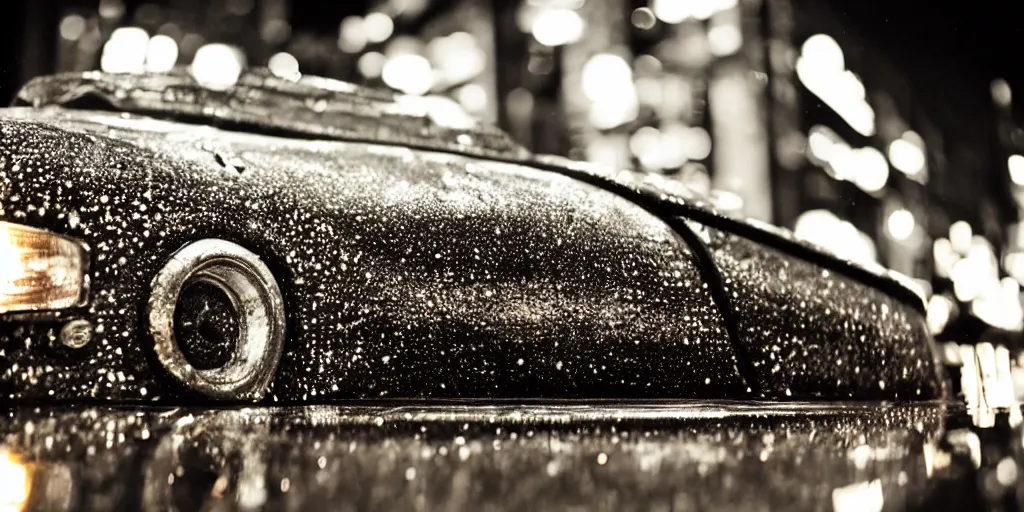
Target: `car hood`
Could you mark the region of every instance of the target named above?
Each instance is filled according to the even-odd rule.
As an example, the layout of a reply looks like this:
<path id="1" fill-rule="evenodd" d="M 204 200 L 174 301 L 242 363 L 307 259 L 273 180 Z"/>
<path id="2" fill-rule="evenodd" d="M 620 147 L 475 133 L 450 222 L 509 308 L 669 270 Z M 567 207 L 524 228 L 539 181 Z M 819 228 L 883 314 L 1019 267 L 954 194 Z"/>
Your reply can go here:
<path id="1" fill-rule="evenodd" d="M 36 78 L 25 85 L 16 96 L 14 105 L 98 108 L 170 118 L 251 132 L 305 138 L 377 143 L 446 152 L 538 167 L 570 176 L 615 192 L 664 215 L 679 215 L 790 253 L 878 288 L 924 313 L 924 298 L 918 286 L 910 278 L 876 264 L 849 261 L 794 235 L 792 231 L 718 209 L 713 200 L 673 180 L 647 173 L 606 168 L 553 155 L 533 155 L 498 128 L 475 121 L 450 100 L 434 97 L 412 97 L 322 77 L 306 76 L 292 80 L 275 76 L 264 68 L 245 70 L 233 86 L 211 88 L 186 73 L 109 74 L 100 72 L 68 73 Z"/>

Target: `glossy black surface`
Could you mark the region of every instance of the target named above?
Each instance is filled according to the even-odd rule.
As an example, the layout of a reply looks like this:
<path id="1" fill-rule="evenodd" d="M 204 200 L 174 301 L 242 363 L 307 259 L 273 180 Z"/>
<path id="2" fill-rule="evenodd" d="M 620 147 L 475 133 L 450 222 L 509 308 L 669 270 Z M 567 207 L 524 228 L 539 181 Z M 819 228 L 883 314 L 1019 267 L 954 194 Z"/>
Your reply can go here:
<path id="1" fill-rule="evenodd" d="M 170 397 L 149 356 L 150 343 L 140 315 L 153 277 L 168 256 L 188 241 L 212 237 L 233 241 L 257 253 L 274 272 L 285 297 L 289 332 L 270 400 L 302 401 L 344 397 L 559 397 L 727 396 L 745 392 L 723 321 L 686 243 L 663 221 L 616 195 L 553 173 L 444 154 L 357 143 L 292 140 L 131 118 L 105 113 L 9 110 L 0 125 L 5 198 L 2 218 L 70 234 L 91 245 L 94 261 L 92 307 L 81 314 L 96 323 L 96 339 L 80 351 L 50 350 L 60 321 L 5 325 L 0 334 L 6 346 L 2 378 L 10 398 L 75 400 L 84 398 L 138 400 Z"/>
<path id="2" fill-rule="evenodd" d="M 814 394 L 823 397 L 863 397 L 915 399 L 940 395 L 942 382 L 930 336 L 921 317 L 913 308 L 865 284 L 730 233 L 695 225 L 694 229 L 705 237 L 724 281 L 740 340 L 742 357 L 752 363 L 758 385 L 768 395 Z M 885 340 L 866 351 L 871 340 Z"/>
<path id="3" fill-rule="evenodd" d="M 0 114 L 0 218 L 74 236 L 91 246 L 93 285 L 90 307 L 55 316 L 8 317 L 0 325 L 0 388 L 9 399 L 28 401 L 149 400 L 179 401 L 189 393 L 170 382 L 155 360 L 142 313 L 153 277 L 174 250 L 201 238 L 223 238 L 254 251 L 271 268 L 285 296 L 288 330 L 284 354 L 267 401 L 301 403 L 353 398 L 651 398 L 711 397 L 929 399 L 945 395 L 917 297 L 883 272 L 848 265 L 778 233 L 718 214 L 700 199 L 630 173 L 612 175 L 553 158 L 529 156 L 488 127 L 444 127 L 432 113 L 413 113 L 405 99 L 314 78 L 295 83 L 246 73 L 235 88 L 212 92 L 181 76 L 117 76 L 89 73 L 33 80 L 18 97 L 37 108 L 8 109 Z M 62 324 L 77 317 L 94 323 L 96 335 L 87 347 L 73 351 L 54 342 Z M 180 122 L 67 106 L 127 109 L 173 118 Z M 722 242 L 694 219 L 733 234 Z"/>
<path id="4" fill-rule="evenodd" d="M 900 405 L 838 403 L 833 405 L 676 402 L 644 405 L 602 404 L 339 406 L 210 410 L 77 408 L 15 409 L 2 413 L 0 459 L 0 500 L 28 510 L 509 510 L 807 510 L 863 511 L 886 510 L 1007 510 L 1015 508 L 1021 432 L 1007 425 L 1005 413 L 998 428 L 983 431 L 961 422 L 964 410 L 935 403 Z"/>

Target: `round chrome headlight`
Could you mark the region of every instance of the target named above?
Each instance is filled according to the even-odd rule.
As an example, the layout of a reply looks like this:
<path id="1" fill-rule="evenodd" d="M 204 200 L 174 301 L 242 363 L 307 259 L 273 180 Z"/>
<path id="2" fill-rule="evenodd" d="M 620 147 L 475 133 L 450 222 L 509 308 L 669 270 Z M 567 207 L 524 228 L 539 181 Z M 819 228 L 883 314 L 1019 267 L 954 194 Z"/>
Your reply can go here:
<path id="1" fill-rule="evenodd" d="M 280 290 L 268 268 L 255 254 L 236 244 L 218 239 L 207 239 L 191 243 L 174 254 L 154 279 L 148 307 L 149 328 L 157 357 L 167 371 L 190 389 L 215 399 L 230 400 L 259 400 L 265 395 L 282 353 L 285 333 L 285 314 Z"/>

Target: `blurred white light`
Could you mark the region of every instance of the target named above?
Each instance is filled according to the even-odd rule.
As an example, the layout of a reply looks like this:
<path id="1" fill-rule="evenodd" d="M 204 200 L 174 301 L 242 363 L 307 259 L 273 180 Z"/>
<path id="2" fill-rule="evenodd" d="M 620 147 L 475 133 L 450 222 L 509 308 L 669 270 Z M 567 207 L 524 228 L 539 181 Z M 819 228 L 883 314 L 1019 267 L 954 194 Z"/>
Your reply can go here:
<path id="1" fill-rule="evenodd" d="M 951 248 L 957 253 L 963 255 L 967 255 L 971 248 L 973 233 L 971 225 L 964 221 L 957 221 L 952 224 L 949 229 L 949 240 L 951 244 Z"/>
<path id="2" fill-rule="evenodd" d="M 459 49 L 448 53 L 442 58 L 437 63 L 447 83 L 458 83 L 472 79 L 484 71 L 487 65 L 487 55 L 482 49 L 476 46 L 461 46 Z"/>
<path id="3" fill-rule="evenodd" d="M 838 512 L 879 512 L 883 510 L 884 502 L 882 483 L 880 479 L 857 482 L 845 486 L 837 487 L 832 490 L 833 511 Z"/>
<path id="4" fill-rule="evenodd" d="M 438 41 L 448 39 L 444 38 L 435 38 L 424 47 L 422 40 L 412 36 L 398 36 L 391 39 L 387 44 L 383 52 L 386 57 L 392 57 L 404 54 L 411 54 L 426 55 L 429 59 L 433 59 L 430 52 L 433 44 Z"/>
<path id="5" fill-rule="evenodd" d="M 689 127 L 679 123 L 665 124 L 661 130 L 650 128 L 643 128 L 634 135 L 634 139 L 640 135 L 650 139 L 646 143 L 647 147 L 642 152 L 636 153 L 643 166 L 650 169 L 673 169 L 681 167 L 688 160 L 685 138 L 688 134 Z M 631 149 L 635 141 L 631 139 Z M 637 146 L 641 140 L 635 140 Z"/>
<path id="6" fill-rule="evenodd" d="M 1019 154 L 1015 154 L 1008 157 L 1007 164 L 1011 179 L 1015 184 L 1024 186 L 1024 156 Z"/>
<path id="7" fill-rule="evenodd" d="M 724 56 L 732 54 L 739 50 L 742 45 L 742 34 L 740 28 L 734 24 L 723 24 L 712 27 L 707 34 L 709 49 L 713 56 Z"/>
<path id="8" fill-rule="evenodd" d="M 192 75 L 198 83 L 208 88 L 218 90 L 227 89 L 236 83 L 244 67 L 244 55 L 237 49 L 228 45 L 219 43 L 205 44 L 196 51 L 190 70 Z"/>
<path id="9" fill-rule="evenodd" d="M 734 8 L 738 6 L 738 0 L 709 0 L 709 3 L 713 4 L 716 11 L 725 11 Z"/>
<path id="10" fill-rule="evenodd" d="M 823 133 L 819 132 L 811 131 L 808 136 L 807 141 L 809 151 L 808 156 L 820 163 L 827 163 L 833 146 L 833 141 Z"/>
<path id="11" fill-rule="evenodd" d="M 338 48 L 347 53 L 356 53 L 362 51 L 365 47 L 368 41 L 363 18 L 359 16 L 348 16 L 342 20 L 339 26 Z"/>
<path id="12" fill-rule="evenodd" d="M 663 63 L 658 58 L 648 54 L 644 54 L 636 57 L 633 64 L 637 74 L 643 76 L 650 76 L 660 74 L 663 69 Z"/>
<path id="13" fill-rule="evenodd" d="M 488 103 L 488 98 L 486 90 L 480 84 L 470 83 L 459 88 L 457 92 L 457 97 L 460 103 L 468 112 L 476 114 L 482 113 L 487 109 Z"/>
<path id="14" fill-rule="evenodd" d="M 650 30 L 656 25 L 657 21 L 653 11 L 646 7 L 635 8 L 630 17 L 633 26 L 643 30 Z"/>
<path id="15" fill-rule="evenodd" d="M 279 52 L 271 57 L 268 62 L 268 68 L 274 75 L 291 80 L 296 80 L 301 77 L 299 61 L 294 56 L 286 52 Z"/>
<path id="16" fill-rule="evenodd" d="M 814 163 L 821 165 L 828 165 L 835 155 L 833 150 L 836 149 L 849 148 L 848 144 L 833 130 L 828 127 L 820 125 L 814 125 L 809 131 L 807 140 L 808 148 L 808 158 Z"/>
<path id="17" fill-rule="evenodd" d="M 693 15 L 692 9 L 694 1 L 690 0 L 652 0 L 650 7 L 657 18 L 666 23 L 673 24 L 680 23 Z"/>
<path id="18" fill-rule="evenodd" d="M 903 241 L 909 238 L 913 232 L 916 226 L 916 222 L 912 213 L 905 209 L 898 209 L 890 213 L 887 219 L 886 226 L 890 236 L 896 240 Z"/>
<path id="19" fill-rule="evenodd" d="M 632 78 L 632 71 L 628 63 L 620 56 L 607 53 L 600 53 L 591 57 L 584 66 L 581 73 L 581 84 L 584 95 L 593 102 L 611 102 L 624 101 L 626 95 L 635 95 L 635 90 Z"/>
<path id="20" fill-rule="evenodd" d="M 644 155 L 656 151 L 661 142 L 661 132 L 656 128 L 649 126 L 643 126 L 633 133 L 629 140 L 629 147 L 631 152 L 637 157 L 642 159 Z"/>
<path id="21" fill-rule="evenodd" d="M 989 325 L 1006 330 L 1020 330 L 1024 325 L 1024 317 L 1019 296 L 1020 292 L 1020 285 L 1013 278 L 1002 278 L 997 285 L 986 290 L 972 305 L 972 311 L 976 316 Z"/>
<path id="22" fill-rule="evenodd" d="M 565 8 L 548 8 L 540 11 L 533 20 L 531 32 L 536 40 L 543 45 L 552 47 L 570 44 L 579 40 L 584 31 L 584 21 L 576 11 Z"/>
<path id="23" fill-rule="evenodd" d="M 971 237 L 970 246 L 966 257 L 971 258 L 981 258 L 985 259 L 988 265 L 995 271 L 996 267 L 995 252 L 993 245 L 984 237 L 980 235 L 975 235 Z"/>
<path id="24" fill-rule="evenodd" d="M 394 28 L 394 22 L 388 15 L 381 12 L 375 12 L 367 14 L 363 22 L 362 26 L 366 41 L 370 43 L 380 43 L 387 40 L 393 34 Z"/>
<path id="25" fill-rule="evenodd" d="M 176 41 L 170 37 L 163 35 L 155 35 L 148 43 L 145 66 L 147 71 L 154 72 L 167 72 L 171 70 L 177 62 L 178 54 L 178 47 Z"/>
<path id="26" fill-rule="evenodd" d="M 922 148 L 904 136 L 891 142 L 888 148 L 888 154 L 889 160 L 895 168 L 910 176 L 915 176 L 922 172 L 925 167 L 925 155 Z"/>
<path id="27" fill-rule="evenodd" d="M 144 70 L 149 38 L 148 34 L 144 29 L 136 27 L 123 27 L 114 30 L 109 39 L 105 44 L 101 58 L 101 69 L 106 72 L 115 73 L 139 73 Z"/>
<path id="28" fill-rule="evenodd" d="M 829 150 L 828 157 L 829 158 L 825 169 L 833 178 L 840 180 L 852 180 L 856 175 L 859 170 L 856 151 L 844 142 L 834 142 Z"/>
<path id="29" fill-rule="evenodd" d="M 477 121 L 470 115 L 455 101 L 445 96 L 437 95 L 423 96 L 406 96 L 401 98 L 401 102 L 416 103 L 424 106 L 427 114 L 432 121 L 440 126 L 456 129 L 469 129 L 477 125 Z"/>
<path id="30" fill-rule="evenodd" d="M 875 245 L 871 238 L 858 230 L 852 224 L 837 217 L 827 210 L 809 210 L 799 216 L 794 229 L 794 233 L 797 238 L 810 242 L 842 258 L 861 263 L 873 263 L 877 257 Z"/>
<path id="31" fill-rule="evenodd" d="M 662 104 L 662 84 L 657 78 L 649 77 L 636 78 L 635 87 L 640 102 L 645 105 L 656 107 Z"/>
<path id="32" fill-rule="evenodd" d="M 830 36 L 823 34 L 817 34 L 808 38 L 803 44 L 801 48 L 801 56 L 810 63 L 834 73 L 842 73 L 845 69 L 845 60 L 843 51 L 837 42 Z"/>
<path id="33" fill-rule="evenodd" d="M 888 181 L 889 173 L 888 163 L 880 151 L 872 147 L 864 147 L 855 151 L 855 173 L 852 180 L 858 187 L 867 192 L 876 192 L 882 189 Z"/>
<path id="34" fill-rule="evenodd" d="M 822 234 L 826 233 L 837 223 L 838 218 L 828 210 L 808 210 L 799 216 L 794 227 L 794 234 L 803 239 L 810 240 L 816 238 L 820 238 Z"/>
<path id="35" fill-rule="evenodd" d="M 32 468 L 24 462 L 15 454 L 5 448 L 0 450 L 0 510 L 7 511 L 17 511 L 26 510 L 32 490 Z"/>
<path id="36" fill-rule="evenodd" d="M 981 296 L 993 293 L 992 290 L 999 286 L 997 261 L 991 246 L 984 237 L 973 237 L 969 243 L 970 247 L 965 257 L 957 261 L 949 273 L 954 285 L 954 291 L 958 299 L 964 302 L 970 302 Z"/>
<path id="37" fill-rule="evenodd" d="M 935 273 L 941 277 L 949 277 L 952 268 L 959 259 L 959 257 L 953 249 L 949 240 L 945 238 L 939 238 L 934 241 L 933 246 L 933 258 L 935 262 Z"/>
<path id="38" fill-rule="evenodd" d="M 710 199 L 717 211 L 733 214 L 742 214 L 744 205 L 743 198 L 738 194 L 732 191 L 722 189 L 710 190 Z"/>
<path id="39" fill-rule="evenodd" d="M 1012 252 L 1004 255 L 1004 265 L 1009 275 L 1018 280 L 1018 282 L 1024 283 L 1024 252 Z"/>
<path id="40" fill-rule="evenodd" d="M 62 38 L 68 41 L 76 41 L 81 38 L 87 28 L 86 21 L 82 16 L 76 14 L 72 14 L 63 18 L 59 26 L 59 31 Z"/>
<path id="41" fill-rule="evenodd" d="M 690 127 L 683 134 L 682 144 L 685 149 L 686 156 L 692 160 L 702 160 L 708 158 L 712 149 L 712 140 L 708 132 L 704 129 L 700 127 Z"/>
<path id="42" fill-rule="evenodd" d="M 383 81 L 390 87 L 411 95 L 422 95 L 430 91 L 433 84 L 433 71 L 429 61 L 423 56 L 411 54 L 403 54 L 389 58 L 383 66 L 381 74 Z"/>
<path id="43" fill-rule="evenodd" d="M 845 69 L 845 62 L 842 50 L 833 38 L 823 34 L 817 34 L 807 39 L 802 46 L 796 67 L 797 74 L 804 86 L 838 114 L 855 130 L 865 136 L 872 136 L 875 132 L 875 113 L 866 100 L 864 86 L 856 75 Z"/>
<path id="44" fill-rule="evenodd" d="M 376 78 L 380 77 L 384 65 L 386 61 L 386 57 L 382 54 L 378 52 L 367 52 L 360 57 L 357 62 L 357 66 L 361 74 L 367 78 Z"/>
<path id="45" fill-rule="evenodd" d="M 469 81 L 477 76 L 486 69 L 489 57 L 472 34 L 460 31 L 449 35 L 432 39 L 427 45 L 423 53 L 439 72 L 435 76 L 436 86 L 444 87 Z M 411 48 L 404 53 L 420 53 L 417 49 Z"/>
<path id="46" fill-rule="evenodd" d="M 994 102 L 1001 107 L 1008 107 L 1012 101 L 1012 91 L 1007 81 L 1001 78 L 994 79 L 990 86 L 990 91 Z"/>
<path id="47" fill-rule="evenodd" d="M 933 295 L 929 300 L 927 308 L 926 321 L 930 331 L 934 335 L 941 333 L 945 328 L 951 318 L 955 304 L 948 298 L 943 295 Z"/>
<path id="48" fill-rule="evenodd" d="M 703 21 L 711 18 L 717 10 L 716 1 L 712 0 L 690 0 L 689 12 L 694 19 Z"/>
<path id="49" fill-rule="evenodd" d="M 636 119 L 639 114 L 639 107 L 635 92 L 632 88 L 632 82 L 628 82 L 629 90 L 619 98 L 615 99 L 604 98 L 591 103 L 588 118 L 594 127 L 604 130 L 615 128 Z"/>

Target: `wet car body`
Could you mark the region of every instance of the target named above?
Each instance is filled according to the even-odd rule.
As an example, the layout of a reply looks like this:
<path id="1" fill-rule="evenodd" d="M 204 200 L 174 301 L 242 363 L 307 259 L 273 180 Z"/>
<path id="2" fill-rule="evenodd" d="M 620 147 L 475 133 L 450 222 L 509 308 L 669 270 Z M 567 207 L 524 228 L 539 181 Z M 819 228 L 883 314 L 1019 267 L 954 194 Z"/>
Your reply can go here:
<path id="1" fill-rule="evenodd" d="M 266 398 L 274 403 L 359 398 L 728 398 L 941 399 L 943 383 L 918 298 L 890 277 L 843 262 L 774 233 L 718 214 L 699 200 L 627 173 L 613 175 L 552 157 L 533 157 L 489 127 L 446 128 L 428 108 L 328 80 L 293 82 L 254 72 L 226 91 L 207 90 L 186 77 L 89 74 L 38 79 L 19 93 L 19 101 L 34 106 L 5 110 L 0 121 L 4 220 L 56 232 L 84 242 L 90 249 L 90 299 L 85 306 L 51 315 L 9 315 L 0 334 L 7 347 L 1 381 L 10 400 L 172 401 L 189 394 L 189 381 L 177 386 L 153 357 L 152 301 L 158 270 L 183 246 L 200 239 L 224 239 L 254 252 L 281 289 L 287 330 Z M 85 319 L 93 329 L 91 342 L 75 350 L 54 342 L 64 323 Z M 265 397 L 261 389 L 222 398 L 251 400 Z M 199 351 L 216 360 L 216 346 Z"/>
<path id="2" fill-rule="evenodd" d="M 80 240 L 89 250 L 89 300 L 65 310 L 16 312 L 0 315 L 0 390 L 5 398 L 0 433 L 0 500 L 33 510 L 305 510 L 324 507 L 343 510 L 564 510 L 958 510 L 1017 506 L 1016 463 L 1023 460 L 1019 411 L 1000 410 L 991 429 L 976 428 L 970 408 L 952 397 L 924 323 L 922 300 L 892 274 L 842 261 L 773 228 L 719 213 L 712 204 L 669 182 L 631 172 L 610 172 L 560 158 L 530 155 L 493 128 L 449 125 L 422 105 L 327 80 L 286 81 L 256 71 L 228 90 L 211 90 L 180 76 L 71 75 L 40 79 L 23 89 L 16 108 L 0 111 L 0 220 Z M 150 302 L 163 269 L 196 240 L 225 240 L 256 253 L 280 289 L 287 328 L 266 389 L 213 397 L 170 372 L 155 348 Z M 210 344 L 193 348 L 190 361 L 222 364 L 226 348 Z M 90 325 L 86 344 L 65 344 L 63 327 L 79 320 Z"/>

